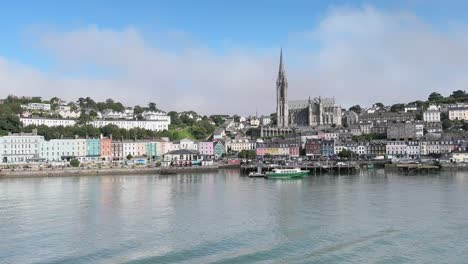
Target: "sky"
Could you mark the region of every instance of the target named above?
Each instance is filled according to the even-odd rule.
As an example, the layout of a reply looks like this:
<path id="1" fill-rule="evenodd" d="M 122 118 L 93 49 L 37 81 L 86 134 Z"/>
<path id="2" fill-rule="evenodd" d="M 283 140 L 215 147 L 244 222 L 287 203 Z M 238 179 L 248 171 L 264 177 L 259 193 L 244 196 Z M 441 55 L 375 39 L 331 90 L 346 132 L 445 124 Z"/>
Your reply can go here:
<path id="1" fill-rule="evenodd" d="M 164 111 L 194 110 L 202 114 L 268 114 L 275 111 L 275 81 L 278 71 L 279 49 L 283 48 L 289 87 L 289 100 L 297 100 L 312 97 L 334 97 L 337 103 L 346 108 L 352 105 L 368 106 L 377 102 L 388 104 L 425 99 L 433 91 L 448 95 L 455 90 L 466 90 L 468 83 L 468 19 L 464 13 L 468 8 L 468 2 L 459 0 L 325 1 L 294 0 L 182 1 L 87 1 L 29 1 L 18 0 L 3 2 L 0 11 L 0 98 L 12 94 L 22 96 L 41 96 L 46 99 L 56 96 L 66 100 L 75 100 L 79 97 L 91 97 L 96 100 L 114 99 L 128 105 L 144 105 L 153 101 Z"/>

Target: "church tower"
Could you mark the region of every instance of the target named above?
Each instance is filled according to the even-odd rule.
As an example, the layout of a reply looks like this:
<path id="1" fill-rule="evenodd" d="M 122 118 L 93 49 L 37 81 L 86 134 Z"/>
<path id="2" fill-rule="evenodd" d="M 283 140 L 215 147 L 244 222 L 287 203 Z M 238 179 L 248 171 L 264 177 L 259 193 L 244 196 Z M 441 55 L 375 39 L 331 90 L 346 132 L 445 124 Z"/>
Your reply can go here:
<path id="1" fill-rule="evenodd" d="M 277 101 L 276 111 L 277 115 L 277 127 L 289 127 L 289 119 L 288 98 L 287 94 L 288 90 L 288 84 L 284 68 L 283 61 L 283 54 L 281 49 L 280 55 L 280 59 L 279 70 L 277 79 L 276 83 Z"/>

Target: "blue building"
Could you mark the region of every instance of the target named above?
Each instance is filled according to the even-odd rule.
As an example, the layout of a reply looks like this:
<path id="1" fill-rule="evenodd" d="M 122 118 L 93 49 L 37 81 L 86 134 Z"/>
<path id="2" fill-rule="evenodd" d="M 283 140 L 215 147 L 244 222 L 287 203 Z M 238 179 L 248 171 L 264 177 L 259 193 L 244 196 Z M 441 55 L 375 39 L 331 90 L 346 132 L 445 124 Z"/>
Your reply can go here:
<path id="1" fill-rule="evenodd" d="M 335 155 L 334 150 L 334 140 L 322 140 L 321 143 L 321 153 L 322 157 L 326 158 L 327 157 L 329 158 L 334 156 Z"/>
<path id="2" fill-rule="evenodd" d="M 100 139 L 98 138 L 90 138 L 86 139 L 86 158 L 89 160 L 98 160 L 100 157 Z"/>

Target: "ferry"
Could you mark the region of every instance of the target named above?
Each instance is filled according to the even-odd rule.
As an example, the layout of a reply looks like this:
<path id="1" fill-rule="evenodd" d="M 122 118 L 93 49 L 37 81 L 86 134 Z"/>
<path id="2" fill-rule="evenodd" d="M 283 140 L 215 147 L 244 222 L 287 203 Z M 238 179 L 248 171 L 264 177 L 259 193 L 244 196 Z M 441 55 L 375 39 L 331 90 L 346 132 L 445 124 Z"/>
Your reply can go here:
<path id="1" fill-rule="evenodd" d="M 301 170 L 300 168 L 290 169 L 280 169 L 276 168 L 271 172 L 267 172 L 266 175 L 267 178 L 276 179 L 283 179 L 300 178 L 309 174 L 309 170 Z"/>

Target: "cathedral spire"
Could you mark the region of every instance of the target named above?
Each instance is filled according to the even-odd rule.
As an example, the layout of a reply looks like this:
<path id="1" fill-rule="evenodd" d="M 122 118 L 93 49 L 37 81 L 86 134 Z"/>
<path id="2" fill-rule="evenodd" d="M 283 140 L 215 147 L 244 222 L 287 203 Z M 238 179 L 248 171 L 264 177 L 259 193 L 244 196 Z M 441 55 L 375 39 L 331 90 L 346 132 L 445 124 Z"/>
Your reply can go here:
<path id="1" fill-rule="evenodd" d="M 283 56 L 283 52 L 281 47 L 280 55 L 280 59 L 278 77 L 276 82 L 277 102 L 277 127 L 289 127 L 289 117 L 288 98 L 287 94 L 288 90 L 288 84 L 284 68 Z"/>

